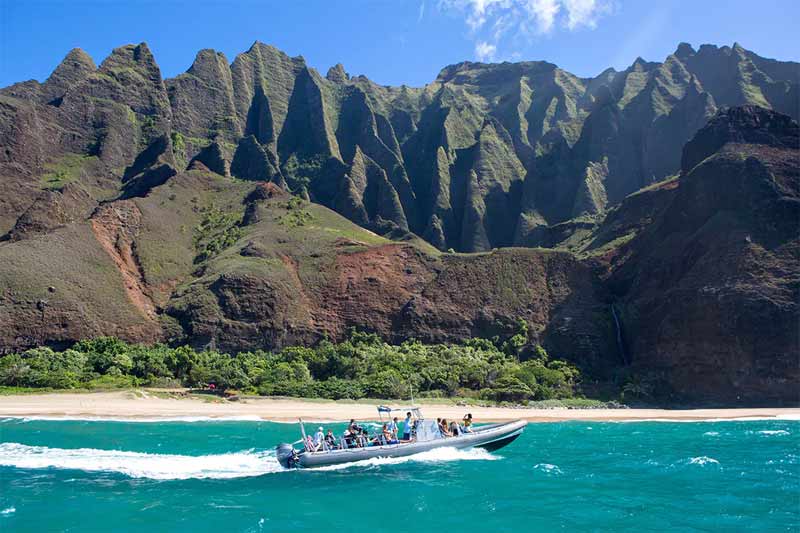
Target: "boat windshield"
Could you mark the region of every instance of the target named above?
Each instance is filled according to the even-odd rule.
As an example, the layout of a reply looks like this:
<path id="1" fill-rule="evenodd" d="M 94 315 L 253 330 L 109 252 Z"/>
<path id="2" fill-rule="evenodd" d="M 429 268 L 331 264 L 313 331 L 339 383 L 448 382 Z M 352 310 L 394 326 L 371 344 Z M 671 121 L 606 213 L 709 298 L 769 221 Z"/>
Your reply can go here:
<path id="1" fill-rule="evenodd" d="M 394 408 L 382 405 L 377 407 L 379 418 L 383 421 L 385 416 L 389 419 L 391 419 L 398 414 L 402 414 L 404 419 L 406 413 L 411 412 L 412 416 L 412 419 L 419 420 L 424 419 L 420 408 L 415 406 L 409 407 L 400 407 Z"/>

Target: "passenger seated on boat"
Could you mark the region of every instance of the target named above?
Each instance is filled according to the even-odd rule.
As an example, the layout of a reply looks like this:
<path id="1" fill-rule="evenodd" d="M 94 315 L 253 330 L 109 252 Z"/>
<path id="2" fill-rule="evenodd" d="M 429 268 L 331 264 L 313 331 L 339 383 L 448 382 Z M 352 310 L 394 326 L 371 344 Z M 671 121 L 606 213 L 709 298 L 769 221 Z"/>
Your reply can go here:
<path id="1" fill-rule="evenodd" d="M 314 447 L 312 451 L 318 451 L 323 449 L 324 444 L 325 440 L 324 429 L 320 426 L 314 437 L 313 442 Z"/>
<path id="2" fill-rule="evenodd" d="M 440 430 L 442 434 L 443 437 L 450 437 L 453 435 L 452 434 L 448 428 L 449 427 L 446 419 L 442 419 L 441 421 Z"/>
<path id="3" fill-rule="evenodd" d="M 355 446 L 355 441 L 354 443 L 355 437 L 348 427 L 344 432 L 342 438 L 342 442 L 343 448 L 351 448 Z"/>
<path id="4" fill-rule="evenodd" d="M 330 428 L 325 436 L 325 442 L 328 448 L 331 449 L 335 449 L 337 446 L 337 440 L 333 434 L 332 430 Z"/>
<path id="5" fill-rule="evenodd" d="M 472 431 L 472 426 L 473 422 L 471 413 L 468 414 L 463 417 L 463 422 L 464 432 L 469 433 L 473 432 Z"/>
<path id="6" fill-rule="evenodd" d="M 396 428 L 396 422 L 394 425 L 394 430 L 392 430 L 392 426 L 390 422 L 390 424 L 385 424 L 382 432 L 384 441 L 387 444 L 397 444 L 398 442 L 396 433 L 397 429 Z"/>
<path id="7" fill-rule="evenodd" d="M 452 436 L 458 436 L 462 433 L 459 426 L 455 421 L 451 421 L 449 429 Z"/>
<path id="8" fill-rule="evenodd" d="M 357 430 L 355 440 L 357 447 L 365 447 L 369 445 L 369 432 L 360 426 L 356 426 Z"/>
<path id="9" fill-rule="evenodd" d="M 310 434 L 305 438 L 304 443 L 305 449 L 310 452 L 314 451 L 315 450 L 315 446 L 313 438 Z"/>
<path id="10" fill-rule="evenodd" d="M 397 417 L 394 417 L 388 424 L 388 428 L 392 435 L 392 439 L 397 439 L 398 427 L 397 423 L 398 421 Z"/>

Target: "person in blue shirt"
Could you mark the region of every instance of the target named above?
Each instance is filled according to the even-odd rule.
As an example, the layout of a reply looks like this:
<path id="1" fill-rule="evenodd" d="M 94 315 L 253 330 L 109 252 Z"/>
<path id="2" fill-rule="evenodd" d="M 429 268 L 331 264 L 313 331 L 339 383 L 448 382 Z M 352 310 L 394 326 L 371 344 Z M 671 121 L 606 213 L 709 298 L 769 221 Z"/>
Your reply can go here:
<path id="1" fill-rule="evenodd" d="M 403 441 L 412 441 L 412 429 L 413 425 L 411 412 L 407 412 L 407 414 L 404 423 L 404 428 Z"/>

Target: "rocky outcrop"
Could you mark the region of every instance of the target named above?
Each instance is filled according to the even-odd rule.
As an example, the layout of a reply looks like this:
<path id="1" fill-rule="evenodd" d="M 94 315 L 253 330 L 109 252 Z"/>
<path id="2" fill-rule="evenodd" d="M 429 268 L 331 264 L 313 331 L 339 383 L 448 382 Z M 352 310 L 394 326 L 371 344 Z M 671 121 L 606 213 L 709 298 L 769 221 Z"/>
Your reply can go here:
<path id="1" fill-rule="evenodd" d="M 267 151 L 262 148 L 255 136 L 251 135 L 241 140 L 234 154 L 230 169 L 232 175 L 245 179 L 259 181 L 269 181 L 278 175 L 278 171 L 271 161 Z"/>
<path id="2" fill-rule="evenodd" d="M 174 158 L 170 138 L 166 135 L 162 135 L 154 140 L 145 150 L 140 153 L 131 165 L 126 168 L 123 177 L 123 192 L 122 197 L 127 198 L 138 196 L 145 196 L 152 189 L 163 184 L 178 172 L 174 167 Z"/>
<path id="3" fill-rule="evenodd" d="M 215 141 L 202 149 L 190 162 L 189 165 L 190 168 L 194 163 L 200 163 L 209 170 L 223 176 L 230 176 L 230 166 L 220 142 Z M 244 172 L 247 172 L 246 167 Z"/>
<path id="4" fill-rule="evenodd" d="M 720 112 L 684 146 L 681 164 L 682 172 L 687 173 L 705 159 L 715 154 L 729 144 L 761 145 L 784 150 L 798 150 L 798 123 L 788 116 L 754 106 L 734 107 Z"/>
<path id="5" fill-rule="evenodd" d="M 797 364 L 800 287 L 800 238 L 796 229 L 800 226 L 800 137 L 797 123 L 785 116 L 762 109 L 747 107 L 722 111 L 685 146 L 683 172 L 664 210 L 619 252 L 623 258 L 610 277 L 612 290 L 618 294 L 634 367 L 658 380 L 675 399 L 753 404 L 796 401 L 800 370 Z"/>

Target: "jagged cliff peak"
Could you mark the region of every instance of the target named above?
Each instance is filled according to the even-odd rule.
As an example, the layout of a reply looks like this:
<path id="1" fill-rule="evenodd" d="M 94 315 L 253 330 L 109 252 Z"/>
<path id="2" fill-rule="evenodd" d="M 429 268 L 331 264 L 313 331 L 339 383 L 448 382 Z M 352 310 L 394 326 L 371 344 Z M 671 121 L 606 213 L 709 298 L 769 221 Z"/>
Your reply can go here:
<path id="1" fill-rule="evenodd" d="M 800 146 L 800 135 L 797 122 L 788 116 L 756 106 L 740 106 L 720 110 L 684 147 L 681 166 L 683 172 L 687 172 L 728 143 L 734 143 L 764 145 L 777 148 L 797 150 Z"/>
<path id="2" fill-rule="evenodd" d="M 678 46 L 676 50 L 673 55 L 674 55 L 680 59 L 684 59 L 690 56 L 695 54 L 695 51 L 691 44 L 685 42 L 681 42 Z"/>
<path id="3" fill-rule="evenodd" d="M 92 58 L 83 50 L 79 48 L 73 48 L 65 57 L 52 73 L 43 85 L 42 93 L 42 100 L 46 103 L 55 105 L 59 105 L 61 100 L 67 91 L 81 82 L 98 69 L 97 68 Z"/>
<path id="4" fill-rule="evenodd" d="M 350 79 L 350 75 L 345 71 L 344 67 L 341 63 L 337 63 L 328 70 L 326 77 L 329 81 L 336 83 L 343 83 Z"/>
<path id="5" fill-rule="evenodd" d="M 155 57 L 145 42 L 137 44 L 127 44 L 114 49 L 108 57 L 104 59 L 100 66 L 100 72 L 108 72 L 128 68 L 147 71 L 153 73 L 158 73 L 159 79 L 162 75 Z"/>

